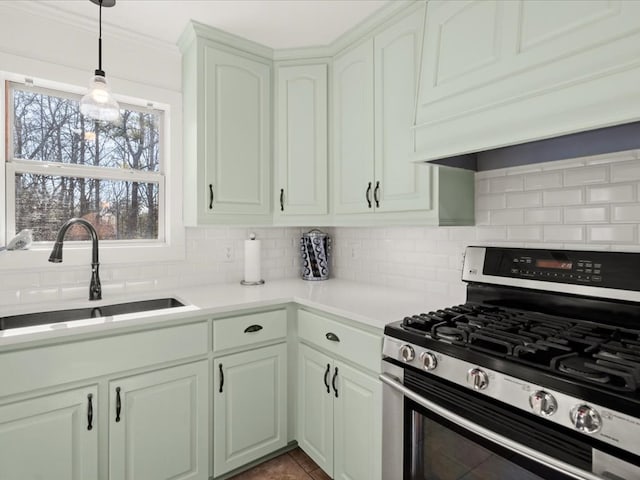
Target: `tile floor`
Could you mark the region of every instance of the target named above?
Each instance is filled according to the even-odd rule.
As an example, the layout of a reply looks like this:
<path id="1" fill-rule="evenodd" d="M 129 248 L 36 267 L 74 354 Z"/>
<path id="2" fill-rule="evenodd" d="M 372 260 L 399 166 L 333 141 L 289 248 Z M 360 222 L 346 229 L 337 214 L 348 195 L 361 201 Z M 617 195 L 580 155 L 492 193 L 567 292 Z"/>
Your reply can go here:
<path id="1" fill-rule="evenodd" d="M 297 448 L 293 450 L 261 464 L 253 468 L 234 477 L 229 480 L 332 480 L 323 470 L 321 470 L 301 449 Z"/>

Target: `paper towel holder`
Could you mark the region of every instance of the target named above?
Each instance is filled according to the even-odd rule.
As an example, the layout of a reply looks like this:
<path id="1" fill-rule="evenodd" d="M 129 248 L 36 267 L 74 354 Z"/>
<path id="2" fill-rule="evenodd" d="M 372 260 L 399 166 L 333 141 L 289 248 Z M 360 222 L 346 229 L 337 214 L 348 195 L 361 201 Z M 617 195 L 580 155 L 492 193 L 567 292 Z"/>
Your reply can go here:
<path id="1" fill-rule="evenodd" d="M 241 280 L 240 284 L 246 286 L 253 286 L 262 285 L 266 282 L 262 279 L 261 279 L 257 281 L 247 281 L 243 279 L 244 280 Z M 252 232 L 249 236 L 250 241 L 251 240 L 255 240 L 256 239 L 256 235 Z"/>

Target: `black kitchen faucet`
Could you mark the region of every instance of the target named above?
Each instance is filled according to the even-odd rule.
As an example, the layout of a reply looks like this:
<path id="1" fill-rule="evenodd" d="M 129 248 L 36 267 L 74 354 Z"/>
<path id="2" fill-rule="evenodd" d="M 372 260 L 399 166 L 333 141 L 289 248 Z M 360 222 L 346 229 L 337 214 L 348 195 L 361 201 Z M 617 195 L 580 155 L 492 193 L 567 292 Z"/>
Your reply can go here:
<path id="1" fill-rule="evenodd" d="M 89 290 L 89 300 L 101 300 L 101 286 L 99 276 L 98 245 L 98 236 L 96 231 L 92 224 L 86 220 L 81 218 L 70 218 L 60 229 L 57 235 L 54 246 L 49 258 L 49 262 L 58 263 L 62 262 L 63 243 L 64 237 L 67 231 L 72 225 L 77 224 L 84 226 L 91 236 L 92 242 L 92 273 Z"/>

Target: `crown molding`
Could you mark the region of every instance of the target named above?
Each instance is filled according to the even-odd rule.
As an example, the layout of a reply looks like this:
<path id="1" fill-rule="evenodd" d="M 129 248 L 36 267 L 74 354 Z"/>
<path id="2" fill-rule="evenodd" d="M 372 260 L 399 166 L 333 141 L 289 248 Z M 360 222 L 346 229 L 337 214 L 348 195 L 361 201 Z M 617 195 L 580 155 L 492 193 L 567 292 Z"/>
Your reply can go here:
<path id="1" fill-rule="evenodd" d="M 274 50 L 269 47 L 225 31 L 191 20 L 181 35 L 177 43 L 180 50 L 183 54 L 186 49 L 196 37 L 205 39 L 264 58 L 271 60 L 274 56 Z"/>
<path id="2" fill-rule="evenodd" d="M 86 31 L 97 36 L 98 28 L 98 19 L 90 19 L 72 12 L 61 10 L 55 6 L 55 2 L 42 2 L 34 0 L 20 0 L 22 1 L 8 2 L 0 1 L 0 9 L 8 9 L 22 12 L 28 15 L 35 15 L 43 17 L 52 22 L 70 26 L 74 28 Z M 165 52 L 179 53 L 178 49 L 173 43 L 129 30 L 108 22 L 103 19 L 102 23 L 103 35 L 106 31 L 107 36 L 114 37 L 129 42 L 133 42 L 146 48 L 150 48 Z"/>

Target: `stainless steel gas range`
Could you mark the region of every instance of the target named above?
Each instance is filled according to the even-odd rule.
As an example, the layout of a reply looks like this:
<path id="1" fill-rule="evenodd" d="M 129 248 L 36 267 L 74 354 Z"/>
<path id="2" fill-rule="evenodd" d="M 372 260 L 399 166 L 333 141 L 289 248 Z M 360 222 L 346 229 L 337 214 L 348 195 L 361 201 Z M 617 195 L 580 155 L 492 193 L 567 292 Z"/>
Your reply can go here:
<path id="1" fill-rule="evenodd" d="M 467 247 L 462 277 L 467 284 L 467 303 L 413 315 L 386 326 L 383 348 L 383 468 L 384 480 L 570 479 L 640 480 L 640 253 L 626 253 L 532 249 Z"/>

